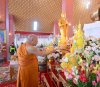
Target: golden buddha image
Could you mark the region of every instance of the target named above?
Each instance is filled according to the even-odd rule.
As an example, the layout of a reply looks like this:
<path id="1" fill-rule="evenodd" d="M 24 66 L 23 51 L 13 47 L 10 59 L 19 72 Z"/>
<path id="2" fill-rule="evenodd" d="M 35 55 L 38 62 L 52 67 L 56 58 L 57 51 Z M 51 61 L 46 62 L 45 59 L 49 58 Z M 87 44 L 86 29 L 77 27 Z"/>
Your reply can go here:
<path id="1" fill-rule="evenodd" d="M 62 12 L 61 17 L 58 22 L 58 25 L 60 29 L 61 38 L 60 39 L 60 45 L 64 45 L 63 46 L 67 44 L 68 32 L 68 23 L 66 19 L 66 17 L 64 13 L 63 14 Z"/>

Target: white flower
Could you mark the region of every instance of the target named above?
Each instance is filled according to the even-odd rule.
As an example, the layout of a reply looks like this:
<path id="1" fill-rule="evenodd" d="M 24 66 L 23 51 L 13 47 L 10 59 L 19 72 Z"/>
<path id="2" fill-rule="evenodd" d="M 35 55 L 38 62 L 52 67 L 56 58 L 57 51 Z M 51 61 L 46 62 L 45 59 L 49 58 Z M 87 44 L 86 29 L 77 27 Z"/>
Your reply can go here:
<path id="1" fill-rule="evenodd" d="M 64 62 L 61 58 L 59 61 L 60 62 L 62 62 L 60 63 Z"/>
<path id="2" fill-rule="evenodd" d="M 76 76 L 78 74 L 78 70 L 76 70 L 75 72 Z"/>
<path id="3" fill-rule="evenodd" d="M 78 53 L 78 50 L 75 50 L 74 54 L 75 52 L 75 54 Z"/>
<path id="4" fill-rule="evenodd" d="M 62 54 L 62 52 L 58 52 L 61 54 Z"/>
<path id="5" fill-rule="evenodd" d="M 76 80 L 80 79 L 79 78 L 79 75 L 76 75 Z"/>
<path id="6" fill-rule="evenodd" d="M 95 51 L 96 51 L 96 47 L 92 47 L 92 50 Z"/>
<path id="7" fill-rule="evenodd" d="M 88 67 L 88 63 L 86 63 L 86 67 Z"/>
<path id="8" fill-rule="evenodd" d="M 78 79 L 74 78 L 73 80 L 74 84 L 78 84 Z"/>
<path id="9" fill-rule="evenodd" d="M 98 40 L 94 37 L 92 37 L 92 41 L 96 41 Z"/>
<path id="10" fill-rule="evenodd" d="M 47 57 L 49 60 L 52 56 L 52 54 L 48 54 L 50 55 L 47 55 Z"/>
<path id="11" fill-rule="evenodd" d="M 67 80 L 68 78 L 68 72 L 64 72 L 64 74 L 66 77 Z"/>
<path id="12" fill-rule="evenodd" d="M 100 56 L 96 55 L 93 57 L 92 56 L 92 60 L 99 61 L 100 60 Z"/>
<path id="13" fill-rule="evenodd" d="M 52 56 L 55 58 L 57 58 L 57 55 L 55 54 Z"/>
<path id="14" fill-rule="evenodd" d="M 72 42 L 76 43 L 76 40 L 75 40 Z"/>
<path id="15" fill-rule="evenodd" d="M 88 46 L 88 50 L 90 51 L 92 49 L 91 46 Z"/>
<path id="16" fill-rule="evenodd" d="M 52 53 L 52 57 L 57 58 L 56 53 Z"/>
<path id="17" fill-rule="evenodd" d="M 52 53 L 52 56 L 55 56 L 55 53 Z"/>
<path id="18" fill-rule="evenodd" d="M 73 71 L 77 70 L 76 69 L 73 65 L 72 70 Z"/>
<path id="19" fill-rule="evenodd" d="M 95 52 L 97 55 L 100 51 L 100 50 L 96 49 L 98 50 L 95 50 Z"/>
<path id="20" fill-rule="evenodd" d="M 76 75 L 75 72 L 72 72 L 72 75 Z"/>
<path id="21" fill-rule="evenodd" d="M 60 50 L 57 50 L 55 51 L 60 52 Z"/>
<path id="22" fill-rule="evenodd" d="M 94 43 L 92 43 L 91 46 L 93 46 L 93 47 L 97 45 Z"/>
<path id="23" fill-rule="evenodd" d="M 59 53 L 56 53 L 56 58 L 58 58 L 60 56 Z"/>
<path id="24" fill-rule="evenodd" d="M 57 57 L 55 53 L 52 53 L 52 55 L 54 58 L 58 58 Z"/>
<path id="25" fill-rule="evenodd" d="M 92 41 L 89 41 L 89 44 L 92 44 Z"/>
<path id="26" fill-rule="evenodd" d="M 78 75 L 78 71 L 76 66 L 73 66 L 72 69 L 73 73 L 74 71 L 76 75 L 77 73 Z"/>
<path id="27" fill-rule="evenodd" d="M 62 61 L 67 62 L 69 61 L 67 57 L 66 58 L 62 58 Z"/>
<path id="28" fill-rule="evenodd" d="M 94 46 L 98 49 L 99 47 L 99 45 Z"/>

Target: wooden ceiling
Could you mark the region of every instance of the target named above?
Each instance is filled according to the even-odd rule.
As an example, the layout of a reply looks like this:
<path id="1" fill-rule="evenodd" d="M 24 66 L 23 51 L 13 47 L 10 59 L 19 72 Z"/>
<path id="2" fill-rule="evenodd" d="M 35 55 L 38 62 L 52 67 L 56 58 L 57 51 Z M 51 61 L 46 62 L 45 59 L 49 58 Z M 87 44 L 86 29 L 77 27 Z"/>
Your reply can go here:
<path id="1" fill-rule="evenodd" d="M 100 8 L 100 0 L 73 0 L 74 2 L 74 13 L 73 11 L 74 15 L 74 18 L 73 16 L 75 24 L 78 24 L 79 21 L 83 24 L 92 22 L 90 15 L 99 8 Z M 90 1 L 90 5 L 88 9 L 86 7 L 86 3 L 87 5 L 86 1 Z"/>
<path id="2" fill-rule="evenodd" d="M 32 24 L 34 21 L 38 21 L 39 25 L 38 27 L 38 31 L 36 32 L 44 32 L 49 33 L 47 32 L 52 32 L 53 28 L 53 23 L 54 21 L 59 19 L 60 17 L 61 12 L 62 8 L 61 9 L 62 4 L 62 0 L 8 0 L 9 2 L 8 1 L 9 7 L 9 13 L 12 15 L 14 15 L 15 29 L 18 31 L 27 31 L 31 32 L 33 31 Z M 74 3 L 74 12 L 73 16 L 75 24 L 76 24 L 80 21 L 82 24 L 91 22 L 90 15 L 93 11 L 99 7 L 100 7 L 100 0 L 90 0 L 91 2 L 89 9 L 86 9 L 85 5 L 87 4 L 83 1 L 88 1 L 86 0 L 72 0 L 74 1 L 73 5 Z"/>
<path id="3" fill-rule="evenodd" d="M 38 31 L 41 32 L 52 32 L 53 28 L 53 22 L 59 18 L 61 13 L 61 1 L 63 0 L 9 0 L 8 5 L 9 3 L 9 13 L 13 15 L 14 15 L 15 23 L 15 29 L 18 31 L 33 31 L 32 23 L 35 21 L 37 21 L 39 26 L 38 27 Z"/>

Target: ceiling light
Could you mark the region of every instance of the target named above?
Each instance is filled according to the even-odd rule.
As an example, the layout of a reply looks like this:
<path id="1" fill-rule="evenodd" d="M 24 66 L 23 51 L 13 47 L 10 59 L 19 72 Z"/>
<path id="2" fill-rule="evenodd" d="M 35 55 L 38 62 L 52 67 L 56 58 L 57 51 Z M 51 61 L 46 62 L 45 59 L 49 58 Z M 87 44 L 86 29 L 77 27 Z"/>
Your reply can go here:
<path id="1" fill-rule="evenodd" d="M 89 9 L 90 4 L 90 0 L 85 0 L 84 3 L 86 7 L 86 9 Z"/>
<path id="2" fill-rule="evenodd" d="M 71 23 L 70 23 L 67 25 L 71 26 Z"/>
<path id="3" fill-rule="evenodd" d="M 11 34 L 12 33 L 9 33 L 9 37 Z"/>

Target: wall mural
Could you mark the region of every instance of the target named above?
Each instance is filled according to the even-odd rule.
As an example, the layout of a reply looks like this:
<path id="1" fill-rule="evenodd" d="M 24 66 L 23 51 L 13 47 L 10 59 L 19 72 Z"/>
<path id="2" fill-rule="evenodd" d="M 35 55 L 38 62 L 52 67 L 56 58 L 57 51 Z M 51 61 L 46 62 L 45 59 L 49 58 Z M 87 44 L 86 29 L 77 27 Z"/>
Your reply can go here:
<path id="1" fill-rule="evenodd" d="M 0 29 L 0 42 L 4 43 L 4 31 L 1 31 Z"/>

